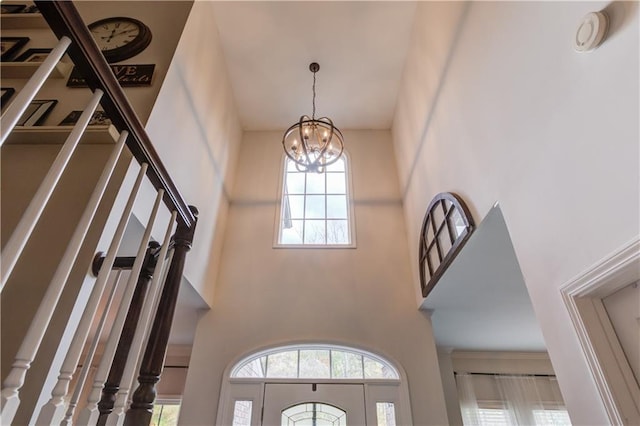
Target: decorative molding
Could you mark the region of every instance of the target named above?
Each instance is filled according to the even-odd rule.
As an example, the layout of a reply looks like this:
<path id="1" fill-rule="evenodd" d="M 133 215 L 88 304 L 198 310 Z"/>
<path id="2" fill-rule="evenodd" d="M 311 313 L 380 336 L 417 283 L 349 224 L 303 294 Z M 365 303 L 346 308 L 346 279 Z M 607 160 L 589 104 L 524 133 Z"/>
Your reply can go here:
<path id="1" fill-rule="evenodd" d="M 590 269 L 574 278 L 560 287 L 560 291 L 580 343 L 584 355 L 611 424 L 616 425 L 627 424 L 629 419 L 620 403 L 620 398 L 616 397 L 616 389 L 620 392 L 629 392 L 629 386 L 634 386 L 628 380 L 624 380 L 626 389 L 619 389 L 620 383 L 611 383 L 612 369 L 614 374 L 625 376 L 618 362 L 613 365 L 605 365 L 601 361 L 602 356 L 597 354 L 605 352 L 617 359 L 614 349 L 606 341 L 599 344 L 591 337 L 590 333 L 599 332 L 607 336 L 601 322 L 602 318 L 598 316 L 593 302 L 598 301 L 622 287 L 636 281 L 640 276 L 640 239 L 636 237 L 620 249 L 607 256 Z M 637 409 L 634 417 L 638 417 Z M 639 387 L 635 382 L 635 388 Z"/>

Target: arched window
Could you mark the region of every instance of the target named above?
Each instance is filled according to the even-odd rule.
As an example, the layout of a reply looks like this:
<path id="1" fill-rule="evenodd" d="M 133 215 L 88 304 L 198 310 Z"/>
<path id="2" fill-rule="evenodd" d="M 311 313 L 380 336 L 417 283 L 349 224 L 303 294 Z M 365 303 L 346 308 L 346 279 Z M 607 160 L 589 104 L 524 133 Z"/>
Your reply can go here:
<path id="1" fill-rule="evenodd" d="M 273 350 L 256 354 L 239 362 L 231 371 L 231 378 L 284 378 L 307 379 L 384 379 L 399 380 L 400 377 L 395 367 L 385 360 L 368 352 L 335 346 L 300 345 L 293 347 L 283 347 Z"/>
<path id="2" fill-rule="evenodd" d="M 294 162 L 285 156 L 282 192 L 278 229 L 277 246 L 349 246 L 353 244 L 353 231 L 350 218 L 351 214 L 349 199 L 348 170 L 346 156 L 342 155 L 340 159 L 333 164 L 327 167 L 325 173 L 303 172 L 298 171 Z"/>
<path id="3" fill-rule="evenodd" d="M 257 426 L 263 424 L 301 425 L 310 424 L 339 426 L 345 424 L 355 424 L 385 426 L 412 424 L 407 381 L 399 366 L 379 355 L 358 348 L 322 343 L 306 343 L 281 346 L 252 353 L 227 368 L 221 391 L 216 424 L 239 426 Z"/>
<path id="4" fill-rule="evenodd" d="M 419 267 L 421 288 L 423 297 L 428 295 L 462 248 L 475 228 L 473 219 L 463 200 L 456 194 L 446 192 L 437 194 L 430 203 L 424 218 L 420 235 L 419 250 Z"/>

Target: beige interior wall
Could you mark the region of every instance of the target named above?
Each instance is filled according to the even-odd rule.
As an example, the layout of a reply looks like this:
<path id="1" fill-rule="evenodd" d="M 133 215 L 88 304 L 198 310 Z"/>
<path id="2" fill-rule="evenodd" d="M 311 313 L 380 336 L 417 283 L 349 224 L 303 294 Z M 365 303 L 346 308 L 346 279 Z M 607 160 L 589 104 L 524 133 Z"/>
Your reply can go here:
<path id="1" fill-rule="evenodd" d="M 414 32 L 397 106 L 393 133 L 408 231 L 411 258 L 415 260 L 417 245 L 412 238 L 418 235 L 425 208 L 436 192 L 454 191 L 464 198 L 477 219 L 483 216 L 496 201 L 500 203 L 542 332 L 573 422 L 577 424 L 609 423 L 558 288 L 640 234 L 638 94 L 638 3 L 576 2 L 478 2 L 465 3 L 431 2 L 418 4 Z M 608 39 L 595 52 L 579 54 L 572 49 L 571 40 L 583 15 L 606 7 L 612 21 Z M 417 267 L 413 267 L 415 296 L 420 302 Z"/>
<path id="2" fill-rule="evenodd" d="M 224 369 L 241 357 L 263 347 L 297 342 L 324 342 L 364 348 L 396 361 L 408 374 L 414 425 L 447 424 L 443 393 L 439 377 L 436 351 L 428 315 L 417 309 L 413 293 L 403 214 L 389 131 L 344 131 L 347 149 L 349 154 L 357 248 L 311 249 L 273 248 L 283 153 L 280 142 L 281 132 L 245 132 L 229 213 L 214 305 L 199 321 L 187 380 L 180 424 L 211 424 L 215 418 Z"/>
<path id="3" fill-rule="evenodd" d="M 238 119 L 216 26 L 212 24 L 213 6 L 212 2 L 195 2 L 146 128 L 165 166 L 188 204 L 196 205 L 200 212 L 192 249 L 187 258 L 185 277 L 207 303 L 211 305 L 219 260 L 230 187 L 241 137 L 241 127 Z"/>

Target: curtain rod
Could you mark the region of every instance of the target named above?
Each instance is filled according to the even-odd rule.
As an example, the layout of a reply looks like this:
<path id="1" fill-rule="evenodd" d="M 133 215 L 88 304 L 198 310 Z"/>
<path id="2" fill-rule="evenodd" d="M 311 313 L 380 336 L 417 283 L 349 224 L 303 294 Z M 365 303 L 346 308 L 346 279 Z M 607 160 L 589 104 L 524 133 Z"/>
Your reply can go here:
<path id="1" fill-rule="evenodd" d="M 463 374 L 477 375 L 494 376 L 508 376 L 531 377 L 546 377 L 551 378 L 551 377 L 555 378 L 557 376 L 554 374 L 529 374 L 507 373 L 490 373 L 470 372 L 454 372 L 454 375 Z"/>

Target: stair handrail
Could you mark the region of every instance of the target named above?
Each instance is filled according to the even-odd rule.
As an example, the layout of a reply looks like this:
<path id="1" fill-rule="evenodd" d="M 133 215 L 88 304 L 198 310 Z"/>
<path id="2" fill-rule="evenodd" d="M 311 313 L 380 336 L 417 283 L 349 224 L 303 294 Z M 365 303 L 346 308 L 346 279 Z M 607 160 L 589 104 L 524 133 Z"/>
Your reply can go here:
<path id="1" fill-rule="evenodd" d="M 55 35 L 59 38 L 66 36 L 72 41 L 67 53 L 91 90 L 100 89 L 105 93 L 100 103 L 118 131 L 128 131 L 130 135 L 126 142 L 129 149 L 138 162 L 148 164 L 147 177 L 157 190 L 164 189 L 163 201 L 169 209 L 177 211 L 177 221 L 188 228 L 195 226 L 196 219 L 167 171 L 137 115 L 75 6 L 71 1 L 36 0 L 35 3 Z"/>

